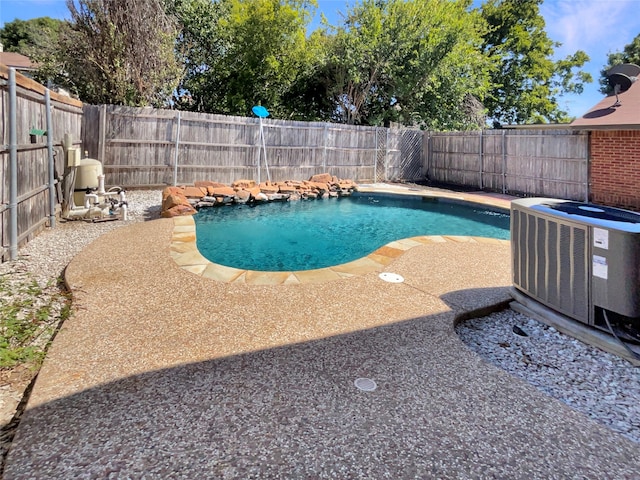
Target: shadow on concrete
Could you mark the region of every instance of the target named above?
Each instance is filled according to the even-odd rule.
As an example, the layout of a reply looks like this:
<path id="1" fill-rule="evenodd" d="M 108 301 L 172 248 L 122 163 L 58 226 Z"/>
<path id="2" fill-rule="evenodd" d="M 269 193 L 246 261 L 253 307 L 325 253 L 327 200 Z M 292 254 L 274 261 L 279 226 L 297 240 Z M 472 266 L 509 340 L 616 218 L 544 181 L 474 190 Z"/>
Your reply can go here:
<path id="1" fill-rule="evenodd" d="M 5 470 L 5 479 L 32 478 L 404 478 L 633 478 L 640 447 L 609 431 L 489 364 L 466 349 L 453 331 L 453 313 L 444 313 L 333 337 L 136 375 L 71 395 L 26 411 Z M 357 377 L 372 378 L 378 385 L 374 392 L 359 391 L 353 384 Z"/>

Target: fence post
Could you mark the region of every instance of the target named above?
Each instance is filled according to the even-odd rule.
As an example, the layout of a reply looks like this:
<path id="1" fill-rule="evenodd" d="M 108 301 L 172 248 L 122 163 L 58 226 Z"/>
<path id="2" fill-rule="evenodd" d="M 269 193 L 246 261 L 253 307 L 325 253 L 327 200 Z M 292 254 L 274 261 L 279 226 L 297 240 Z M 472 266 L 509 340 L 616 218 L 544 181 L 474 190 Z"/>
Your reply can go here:
<path id="1" fill-rule="evenodd" d="M 260 122 L 258 126 L 258 146 L 257 167 L 257 184 L 259 185 L 261 182 L 261 157 L 262 153 L 261 153 L 262 131 L 262 123 Z"/>
<path id="2" fill-rule="evenodd" d="M 323 140 L 324 144 L 323 149 L 323 172 L 327 172 L 327 166 L 326 161 L 327 153 L 328 131 L 328 125 L 326 122 L 324 125 Z"/>
<path id="3" fill-rule="evenodd" d="M 106 117 L 107 119 L 106 110 L 107 105 L 103 104 L 100 111 L 99 133 L 98 148 L 100 157 L 99 160 L 103 163 L 103 167 L 105 163 L 106 137 Z"/>
<path id="4" fill-rule="evenodd" d="M 479 187 L 482 191 L 484 187 L 483 182 L 483 172 L 484 168 L 483 151 L 483 130 L 480 130 L 479 135 L 479 166 L 480 164 Z"/>
<path id="5" fill-rule="evenodd" d="M 378 141 L 379 127 L 376 127 L 375 132 L 375 149 L 374 170 L 374 183 L 378 182 L 377 171 L 379 150 L 378 145 Z"/>
<path id="6" fill-rule="evenodd" d="M 501 133 L 502 135 L 502 143 L 501 147 L 502 151 L 502 193 L 506 195 L 506 131 L 503 129 Z"/>
<path id="7" fill-rule="evenodd" d="M 385 153 L 384 174 L 384 182 L 388 181 L 388 177 L 389 151 L 389 144 L 390 128 L 386 128 L 386 136 Z"/>
<path id="8" fill-rule="evenodd" d="M 9 70 L 9 144 L 10 152 L 9 173 L 10 177 L 9 192 L 9 197 L 10 220 L 9 224 L 10 260 L 17 260 L 17 254 L 18 235 L 17 208 L 17 111 L 16 88 L 16 80 L 15 69 L 11 67 Z"/>
<path id="9" fill-rule="evenodd" d="M 433 144 L 432 131 L 430 130 L 428 131 L 427 146 L 427 166 L 426 175 L 428 180 L 430 180 L 430 173 L 432 161 L 433 151 Z"/>
<path id="10" fill-rule="evenodd" d="M 48 88 L 45 91 L 45 102 L 46 118 L 47 140 L 48 162 L 49 197 L 50 207 L 49 211 L 50 225 L 51 229 L 55 227 L 55 200 L 54 167 L 53 142 L 53 127 L 52 122 L 50 92 Z"/>
<path id="11" fill-rule="evenodd" d="M 178 172 L 179 147 L 181 116 L 181 112 L 178 110 L 176 120 L 176 136 L 175 141 L 174 164 L 174 186 L 177 186 Z"/>

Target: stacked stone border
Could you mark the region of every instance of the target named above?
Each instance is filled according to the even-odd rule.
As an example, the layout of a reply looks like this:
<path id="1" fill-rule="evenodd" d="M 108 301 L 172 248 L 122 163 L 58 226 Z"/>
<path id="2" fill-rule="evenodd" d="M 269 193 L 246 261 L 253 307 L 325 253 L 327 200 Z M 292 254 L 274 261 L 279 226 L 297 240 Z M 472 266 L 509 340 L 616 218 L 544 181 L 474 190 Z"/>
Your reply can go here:
<path id="1" fill-rule="evenodd" d="M 197 209 L 232 204 L 261 203 L 276 201 L 286 201 L 324 199 L 350 195 L 358 186 L 351 180 L 340 179 L 327 173 L 311 176 L 309 180 L 301 181 L 289 180 L 278 182 L 269 181 L 258 184 L 253 180 L 238 180 L 228 185 L 212 181 L 196 181 L 193 186 L 184 186 L 168 187 L 163 190 L 162 216 L 168 218 L 195 214 Z"/>

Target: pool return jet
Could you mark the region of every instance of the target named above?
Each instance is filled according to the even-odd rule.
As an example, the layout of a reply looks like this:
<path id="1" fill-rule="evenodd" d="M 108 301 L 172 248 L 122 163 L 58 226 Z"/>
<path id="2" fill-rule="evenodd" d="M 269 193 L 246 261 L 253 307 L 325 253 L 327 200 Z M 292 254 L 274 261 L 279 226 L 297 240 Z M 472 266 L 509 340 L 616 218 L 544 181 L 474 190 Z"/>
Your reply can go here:
<path id="1" fill-rule="evenodd" d="M 262 150 L 264 157 L 265 168 L 267 173 L 267 178 L 270 182 L 270 177 L 267 160 L 266 149 L 266 145 L 263 124 L 262 119 L 270 115 L 268 111 L 264 106 L 258 105 L 252 107 L 252 111 L 259 119 L 259 124 L 260 138 L 262 146 Z M 259 185 L 261 183 L 260 172 L 260 155 L 258 159 L 257 172 L 257 180 Z"/>

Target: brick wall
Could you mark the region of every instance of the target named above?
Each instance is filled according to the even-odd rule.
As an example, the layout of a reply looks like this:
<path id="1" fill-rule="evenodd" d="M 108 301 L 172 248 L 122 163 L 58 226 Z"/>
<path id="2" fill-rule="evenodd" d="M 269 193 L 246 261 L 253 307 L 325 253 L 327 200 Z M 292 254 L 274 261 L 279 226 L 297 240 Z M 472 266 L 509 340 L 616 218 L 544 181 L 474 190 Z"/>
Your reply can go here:
<path id="1" fill-rule="evenodd" d="M 624 208 L 640 211 L 640 130 L 631 130 L 627 131 L 592 131 L 590 135 L 590 150 L 591 164 L 590 169 L 591 189 L 590 200 L 595 203 Z"/>

